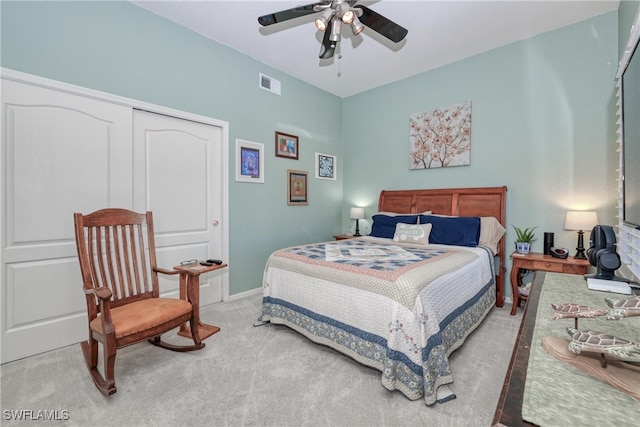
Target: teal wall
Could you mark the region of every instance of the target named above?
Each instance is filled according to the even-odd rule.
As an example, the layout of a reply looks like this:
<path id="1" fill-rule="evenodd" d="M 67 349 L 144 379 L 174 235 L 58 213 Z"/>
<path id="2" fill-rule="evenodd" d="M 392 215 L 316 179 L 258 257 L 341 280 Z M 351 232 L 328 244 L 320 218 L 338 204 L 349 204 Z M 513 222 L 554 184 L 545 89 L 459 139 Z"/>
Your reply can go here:
<path id="1" fill-rule="evenodd" d="M 230 274 L 230 293 L 234 294 L 260 287 L 265 263 L 270 253 L 279 248 L 296 244 L 330 239 L 339 229 L 342 200 L 342 173 L 339 169 L 337 182 L 314 179 L 314 152 L 338 155 L 338 168 L 342 163 L 340 123 L 342 102 L 339 98 L 280 72 L 237 52 L 126 2 L 2 2 L 1 7 L 1 63 L 3 67 L 222 120 L 229 122 Z M 265 147 L 265 184 L 235 183 L 235 138 L 263 143 Z M 286 169 L 307 170 L 310 174 L 310 206 L 286 206 Z M 299 160 L 275 158 L 275 130 L 299 136 Z M 258 76 L 260 72 L 282 81 L 282 97 L 258 88 Z"/>
<path id="2" fill-rule="evenodd" d="M 438 188 L 477 186 L 507 186 L 507 223 L 520 227 L 537 226 L 538 238 L 532 248 L 542 253 L 542 232 L 555 232 L 555 245 L 575 250 L 577 233 L 563 230 L 565 211 L 570 208 L 596 210 L 601 223 L 616 224 L 617 165 L 615 115 L 615 75 L 617 67 L 617 12 L 611 12 L 588 20 L 503 47 L 345 99 L 343 105 L 343 132 L 345 165 L 343 219 L 350 203 L 363 203 L 369 216 L 376 212 L 379 189 Z M 471 166 L 409 171 L 409 115 L 465 101 L 472 102 Z M 509 225 L 507 233 L 507 250 L 513 252 L 514 230 Z"/>
<path id="3" fill-rule="evenodd" d="M 602 223 L 615 223 L 618 157 L 615 151 L 615 76 L 618 54 L 618 15 L 615 11 L 342 100 L 130 4 L 121 2 L 1 2 L 1 66 L 222 120 L 230 123 L 230 281 L 231 295 L 259 287 L 265 262 L 272 250 L 289 245 L 331 239 L 331 235 L 353 226 L 347 211 L 353 205 L 366 206 L 368 218 L 375 212 L 380 189 L 508 185 L 507 222 L 518 226 L 538 226 L 540 238 L 543 231 L 555 231 L 557 246 L 576 247 L 576 233 L 562 230 L 565 209 L 596 209 Z M 430 170 L 408 170 L 408 136 L 409 114 L 465 101 L 472 101 L 472 149 L 470 166 Z M 313 175 L 313 155 L 317 151 L 338 155 L 338 182 L 311 179 L 309 207 L 287 207 L 285 181 L 286 168 L 307 170 Z M 235 183 L 234 142 L 238 138 L 266 144 L 266 184 Z M 274 130 L 300 135 L 300 161 L 273 157 Z M 277 97 L 256 87 L 259 71 L 282 81 L 282 97 Z M 541 237 L 533 250 L 542 251 Z M 371 226 L 365 219 L 360 228 Z M 513 241 L 512 228 L 506 238 Z"/>

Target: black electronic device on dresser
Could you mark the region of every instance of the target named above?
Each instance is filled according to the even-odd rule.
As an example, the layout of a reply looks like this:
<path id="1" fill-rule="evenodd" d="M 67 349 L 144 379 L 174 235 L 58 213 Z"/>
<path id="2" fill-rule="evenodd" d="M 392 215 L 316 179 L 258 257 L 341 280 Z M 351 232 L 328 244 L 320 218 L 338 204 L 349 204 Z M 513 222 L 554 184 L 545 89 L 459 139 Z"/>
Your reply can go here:
<path id="1" fill-rule="evenodd" d="M 621 265 L 621 261 L 616 249 L 616 237 L 612 226 L 604 225 L 596 225 L 592 230 L 590 240 L 590 246 L 587 252 L 587 257 L 590 263 L 597 268 L 597 273 L 586 277 L 591 278 L 609 280 L 622 281 L 627 282 L 628 280 L 621 278 L 615 276 L 615 272 Z"/>
<path id="2" fill-rule="evenodd" d="M 566 248 L 559 248 L 551 247 L 549 251 L 549 254 L 553 257 L 557 258 L 564 259 L 568 258 L 569 252 L 570 251 Z"/>

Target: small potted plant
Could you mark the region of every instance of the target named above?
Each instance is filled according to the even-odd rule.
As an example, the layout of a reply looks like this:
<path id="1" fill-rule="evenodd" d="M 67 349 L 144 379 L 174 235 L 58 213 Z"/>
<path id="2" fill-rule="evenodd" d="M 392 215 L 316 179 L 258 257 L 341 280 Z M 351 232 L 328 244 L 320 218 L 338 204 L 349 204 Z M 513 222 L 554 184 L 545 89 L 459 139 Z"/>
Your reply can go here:
<path id="1" fill-rule="evenodd" d="M 521 254 L 525 255 L 529 253 L 531 248 L 531 244 L 535 239 L 535 235 L 534 230 L 538 227 L 531 227 L 523 229 L 513 226 L 516 232 L 516 251 Z"/>

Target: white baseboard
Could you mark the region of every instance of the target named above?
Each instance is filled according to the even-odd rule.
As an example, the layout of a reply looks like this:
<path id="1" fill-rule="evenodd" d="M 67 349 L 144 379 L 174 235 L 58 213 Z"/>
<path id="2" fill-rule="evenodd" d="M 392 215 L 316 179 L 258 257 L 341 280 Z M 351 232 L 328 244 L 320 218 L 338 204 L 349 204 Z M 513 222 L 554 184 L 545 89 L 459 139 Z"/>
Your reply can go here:
<path id="1" fill-rule="evenodd" d="M 254 289 L 236 294 L 230 295 L 228 301 L 230 302 L 256 295 L 257 294 L 262 294 L 263 290 L 262 287 L 260 287 Z"/>

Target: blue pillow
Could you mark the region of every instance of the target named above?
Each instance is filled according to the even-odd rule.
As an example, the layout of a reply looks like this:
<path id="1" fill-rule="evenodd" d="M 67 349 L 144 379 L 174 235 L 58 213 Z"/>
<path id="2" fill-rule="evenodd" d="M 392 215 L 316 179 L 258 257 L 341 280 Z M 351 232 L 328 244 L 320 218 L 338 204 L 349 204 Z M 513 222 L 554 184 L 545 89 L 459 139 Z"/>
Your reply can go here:
<path id="1" fill-rule="evenodd" d="M 432 229 L 429 238 L 429 243 L 473 247 L 478 246 L 480 231 L 480 217 L 446 217 L 426 215 L 420 215 L 420 224 L 432 223 Z"/>
<path id="2" fill-rule="evenodd" d="M 400 223 L 413 224 L 417 224 L 417 215 L 406 215 L 390 216 L 378 214 L 372 216 L 373 222 L 370 236 L 393 239 L 396 228 L 396 224 Z"/>

